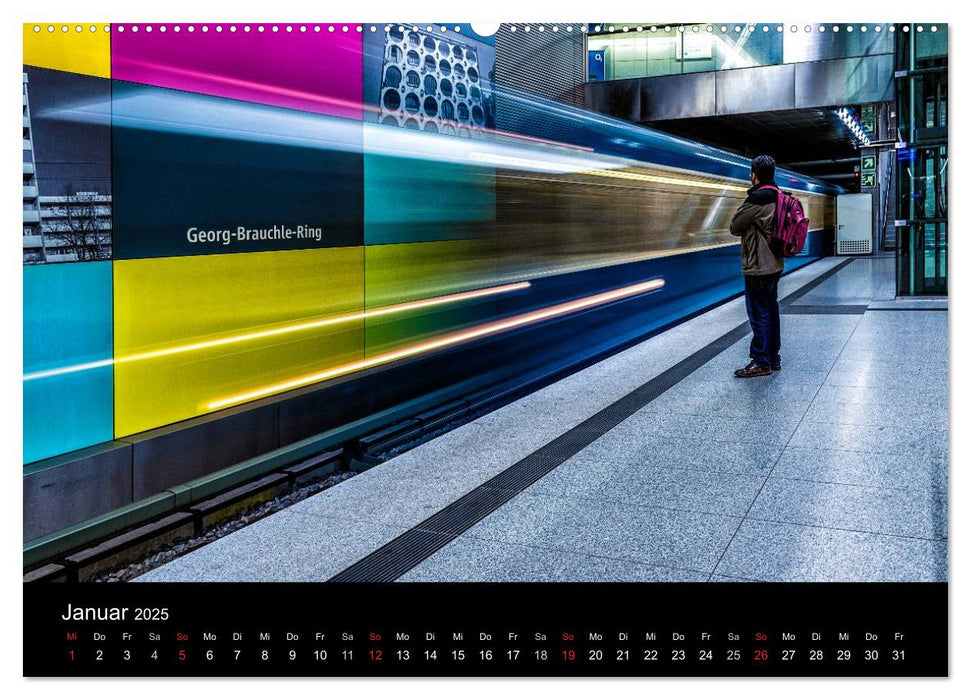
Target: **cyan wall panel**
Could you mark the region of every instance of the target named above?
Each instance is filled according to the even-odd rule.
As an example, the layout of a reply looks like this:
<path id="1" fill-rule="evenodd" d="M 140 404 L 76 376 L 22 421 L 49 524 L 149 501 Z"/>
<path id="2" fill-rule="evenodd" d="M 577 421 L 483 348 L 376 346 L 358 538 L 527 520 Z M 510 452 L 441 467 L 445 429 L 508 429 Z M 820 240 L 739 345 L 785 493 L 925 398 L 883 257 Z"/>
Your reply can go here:
<path id="1" fill-rule="evenodd" d="M 365 242 L 369 245 L 436 241 L 494 236 L 495 207 L 496 203 L 494 171 L 490 168 L 429 160 L 369 154 L 365 156 Z M 395 127 L 378 127 L 389 130 Z"/>
<path id="2" fill-rule="evenodd" d="M 110 262 L 23 267 L 23 355 L 24 359 L 23 404 L 24 464 L 112 439 L 112 268 Z"/>

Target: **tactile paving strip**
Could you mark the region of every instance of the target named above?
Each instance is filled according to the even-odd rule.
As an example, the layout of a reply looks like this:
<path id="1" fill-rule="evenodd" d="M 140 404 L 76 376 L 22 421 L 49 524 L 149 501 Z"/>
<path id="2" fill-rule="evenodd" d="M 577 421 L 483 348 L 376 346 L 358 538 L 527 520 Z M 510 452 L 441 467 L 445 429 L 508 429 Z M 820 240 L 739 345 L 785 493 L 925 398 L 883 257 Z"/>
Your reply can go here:
<path id="1" fill-rule="evenodd" d="M 506 503 L 529 486 L 642 408 L 655 398 L 750 333 L 748 323 L 743 323 L 553 440 L 462 497 L 331 578 L 330 582 L 393 582 Z M 780 309 L 785 308 L 854 261 L 847 259 L 780 301 Z"/>
<path id="2" fill-rule="evenodd" d="M 868 310 L 868 305 L 808 305 L 788 305 L 785 310 L 780 310 L 780 314 L 793 315 L 862 315 Z"/>

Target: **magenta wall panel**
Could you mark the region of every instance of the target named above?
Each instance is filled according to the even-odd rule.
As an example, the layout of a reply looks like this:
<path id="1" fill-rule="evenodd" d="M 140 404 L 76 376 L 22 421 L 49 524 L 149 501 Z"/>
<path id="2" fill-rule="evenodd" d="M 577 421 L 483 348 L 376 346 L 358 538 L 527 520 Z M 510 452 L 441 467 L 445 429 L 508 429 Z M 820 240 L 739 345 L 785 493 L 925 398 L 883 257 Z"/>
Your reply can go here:
<path id="1" fill-rule="evenodd" d="M 112 32 L 112 75 L 114 79 L 170 88 L 348 118 L 362 119 L 362 37 L 357 25 L 338 25 L 332 33 L 326 26 L 306 25 L 156 24 L 150 25 L 124 24 Z"/>

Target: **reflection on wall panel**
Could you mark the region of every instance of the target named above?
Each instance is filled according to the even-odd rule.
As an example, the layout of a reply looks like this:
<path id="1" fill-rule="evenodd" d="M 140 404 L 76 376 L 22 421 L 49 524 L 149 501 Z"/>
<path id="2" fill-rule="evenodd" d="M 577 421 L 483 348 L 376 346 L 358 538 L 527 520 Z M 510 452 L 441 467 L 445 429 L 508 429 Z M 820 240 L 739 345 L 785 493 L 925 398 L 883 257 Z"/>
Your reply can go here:
<path id="1" fill-rule="evenodd" d="M 887 31 L 853 32 L 786 32 L 783 38 L 783 59 L 784 63 L 805 62 L 870 55 L 893 52 L 893 34 Z"/>
<path id="2" fill-rule="evenodd" d="M 810 221 L 810 229 L 814 230 L 835 228 L 835 198 L 819 196 L 799 194 L 806 215 Z"/>
<path id="3" fill-rule="evenodd" d="M 46 23 L 25 23 L 23 27 L 23 64 L 107 78 L 111 78 L 111 34 L 105 30 L 106 23 L 76 25 L 69 25 L 67 32 L 62 31 L 63 24 L 50 25 Z M 34 26 L 40 26 L 40 31 L 34 32 Z M 81 26 L 82 31 L 77 31 L 77 26 Z M 48 31 L 48 27 L 53 27 L 54 31 Z"/>
<path id="4" fill-rule="evenodd" d="M 107 440 L 112 438 L 111 305 L 111 262 L 93 262 L 85 264 L 30 266 L 23 268 L 23 344 L 24 380 L 23 384 L 24 464 Z"/>
<path id="5" fill-rule="evenodd" d="M 79 262 L 111 259 L 111 92 L 111 81 L 104 78 L 64 71 L 24 66 L 24 213 L 23 264 Z"/>
<path id="6" fill-rule="evenodd" d="M 362 188 L 361 122 L 115 81 L 112 112 L 115 252 L 116 259 L 272 250 L 353 246 L 362 244 L 363 195 Z"/>
<path id="7" fill-rule="evenodd" d="M 153 25 L 154 31 L 145 32 L 145 25 L 126 25 L 126 31 L 115 34 L 112 49 L 112 72 L 117 79 L 354 119 L 361 119 L 361 90 L 362 40 L 354 25 L 349 25 L 346 33 L 257 31 L 215 31 L 212 25 L 204 33 L 201 25 L 180 25 L 178 33 L 173 25 Z"/>
<path id="8" fill-rule="evenodd" d="M 554 175 L 503 170 L 497 172 L 497 263 L 506 275 L 514 274 L 523 279 L 569 273 L 685 253 L 708 248 L 738 244 L 738 238 L 730 234 L 729 225 L 738 206 L 744 201 L 747 187 L 738 181 L 658 168 L 640 167 L 623 170 L 606 170 Z M 797 191 L 814 230 L 833 226 L 833 199 L 803 191 Z M 784 189 L 793 184 L 780 181 Z"/>
<path id="9" fill-rule="evenodd" d="M 742 70 L 726 71 L 715 74 L 716 114 L 743 114 L 794 108 L 795 90 L 795 65 L 778 65 L 776 66 L 765 66 L 752 70 Z"/>
<path id="10" fill-rule="evenodd" d="M 365 155 L 365 241 L 368 245 L 457 239 L 492 236 L 495 216 L 495 181 L 491 169 L 460 164 L 374 155 Z"/>
<path id="11" fill-rule="evenodd" d="M 365 251 L 367 308 L 372 309 L 502 285 L 511 280 L 497 280 L 495 264 L 495 240 L 490 238 L 367 246 Z M 371 356 L 413 343 L 431 336 L 476 322 L 491 320 L 495 296 L 485 296 L 470 302 L 448 303 L 416 309 L 405 313 L 369 318 L 367 322 L 367 354 Z"/>
<path id="12" fill-rule="evenodd" d="M 116 389 L 115 434 L 119 437 L 206 413 L 210 404 L 222 398 L 313 371 L 359 359 L 363 356 L 363 248 L 349 248 L 257 253 L 246 255 L 217 255 L 115 262 L 115 375 Z"/>
<path id="13" fill-rule="evenodd" d="M 880 54 L 866 57 L 795 64 L 795 107 L 799 109 L 823 105 L 855 104 L 893 100 L 893 54 Z"/>
<path id="14" fill-rule="evenodd" d="M 503 269 L 520 271 L 530 277 L 617 265 L 709 247 L 738 244 L 728 230 L 731 217 L 745 196 L 745 188 L 736 182 L 658 169 L 639 168 L 631 171 L 604 171 L 558 175 L 535 173 L 525 175 L 511 171 L 500 171 L 497 178 L 499 257 Z"/>

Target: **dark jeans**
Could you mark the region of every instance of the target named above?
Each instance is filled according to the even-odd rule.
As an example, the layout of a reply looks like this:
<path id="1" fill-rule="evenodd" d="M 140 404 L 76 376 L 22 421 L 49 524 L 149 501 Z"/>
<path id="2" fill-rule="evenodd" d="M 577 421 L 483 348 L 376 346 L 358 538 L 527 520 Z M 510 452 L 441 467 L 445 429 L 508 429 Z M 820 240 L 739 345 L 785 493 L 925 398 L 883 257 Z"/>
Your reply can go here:
<path id="1" fill-rule="evenodd" d="M 753 335 L 750 347 L 750 357 L 761 366 L 766 367 L 780 362 L 781 336 L 778 297 L 778 284 L 781 273 L 756 276 L 745 275 L 745 295 L 747 312 Z"/>

